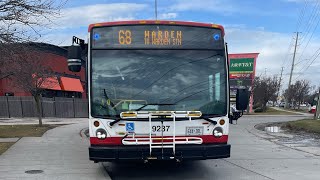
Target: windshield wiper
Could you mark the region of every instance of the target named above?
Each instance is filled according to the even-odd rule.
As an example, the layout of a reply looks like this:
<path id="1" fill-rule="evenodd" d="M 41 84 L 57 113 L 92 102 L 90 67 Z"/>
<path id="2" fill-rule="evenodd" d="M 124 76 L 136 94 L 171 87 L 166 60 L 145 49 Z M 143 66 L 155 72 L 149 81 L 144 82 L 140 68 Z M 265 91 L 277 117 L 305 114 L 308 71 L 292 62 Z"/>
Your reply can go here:
<path id="1" fill-rule="evenodd" d="M 110 122 L 110 124 L 108 125 L 112 126 L 122 120 L 120 117 L 118 119 L 117 117 L 114 121 Z"/>
<path id="2" fill-rule="evenodd" d="M 201 118 L 207 121 L 212 123 L 212 124 L 216 125 L 217 123 L 216 121 L 209 119 L 211 118 L 224 116 L 220 114 L 211 114 L 209 115 L 203 115 L 199 118 Z"/>
<path id="3" fill-rule="evenodd" d="M 120 116 L 118 115 L 96 115 L 93 117 L 98 118 L 107 119 L 111 119 L 115 120 L 111 122 L 110 125 L 111 126 L 112 126 L 118 122 L 122 120 Z"/>
<path id="4" fill-rule="evenodd" d="M 151 104 L 146 104 L 135 110 L 133 111 L 139 111 L 146 107 L 146 106 L 153 105 L 164 106 L 169 105 L 167 106 L 172 105 L 177 105 L 175 104 L 161 104 L 153 103 Z"/>

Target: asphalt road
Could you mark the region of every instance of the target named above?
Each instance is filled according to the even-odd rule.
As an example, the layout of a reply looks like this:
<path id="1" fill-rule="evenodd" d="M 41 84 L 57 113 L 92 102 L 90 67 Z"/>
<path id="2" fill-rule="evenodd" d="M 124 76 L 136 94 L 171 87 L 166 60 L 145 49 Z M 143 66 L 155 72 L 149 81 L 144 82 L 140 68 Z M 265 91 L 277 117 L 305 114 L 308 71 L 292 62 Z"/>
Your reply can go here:
<path id="1" fill-rule="evenodd" d="M 312 180 L 316 179 L 320 179 L 320 156 L 319 156 L 273 143 L 267 139 L 257 136 L 258 131 L 253 128 L 254 124 L 265 122 L 275 122 L 299 119 L 302 117 L 286 116 L 265 116 L 261 117 L 253 116 L 247 116 L 240 118 L 237 125 L 231 125 L 230 130 L 229 142 L 232 146 L 231 158 L 223 159 L 186 162 L 179 164 L 168 162 L 155 162 L 150 164 L 136 163 L 102 163 L 111 179 L 137 179 L 141 180 L 172 179 L 225 179 L 229 180 L 240 179 L 286 179 L 295 180 L 308 179 Z"/>
<path id="2" fill-rule="evenodd" d="M 8 150 L 0 156 L 0 179 L 10 180 L 21 179 L 33 180 L 35 179 L 58 180 L 73 179 L 77 180 L 81 179 L 85 180 L 90 179 L 125 179 L 154 180 L 159 179 L 163 180 L 168 179 L 212 179 L 216 180 L 225 179 L 229 180 L 248 179 L 266 179 L 315 180 L 320 179 L 320 156 L 311 152 L 319 152 L 320 147 L 311 147 L 311 151 L 307 151 L 306 147 L 295 149 L 274 142 L 262 133 L 253 127 L 255 124 L 274 121 L 274 122 L 300 119 L 304 117 L 284 116 L 262 116 L 258 117 L 254 116 L 241 117 L 237 125 L 230 125 L 230 132 L 229 141 L 232 146 L 231 158 L 223 159 L 186 162 L 179 164 L 164 162 L 155 162 L 150 164 L 136 163 L 100 163 L 96 164 L 89 160 L 88 155 L 89 140 L 84 136 L 79 136 L 79 132 L 84 130 L 88 126 L 87 119 L 78 119 L 76 123 L 56 128 L 48 131 L 41 137 L 28 137 L 22 138 L 17 142 Z M 42 171 L 38 174 L 27 174 L 31 170 Z"/>

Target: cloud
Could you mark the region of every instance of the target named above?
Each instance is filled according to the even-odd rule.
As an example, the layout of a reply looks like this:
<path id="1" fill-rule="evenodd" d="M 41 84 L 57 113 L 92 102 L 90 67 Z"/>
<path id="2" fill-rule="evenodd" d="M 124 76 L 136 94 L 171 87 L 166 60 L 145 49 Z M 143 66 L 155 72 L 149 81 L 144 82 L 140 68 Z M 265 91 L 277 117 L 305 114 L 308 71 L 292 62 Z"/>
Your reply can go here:
<path id="1" fill-rule="evenodd" d="M 136 19 L 137 14 L 143 10 L 148 8 L 148 4 L 126 3 L 111 3 L 109 4 L 96 4 L 92 5 L 80 6 L 72 8 L 68 8 L 62 9 L 60 15 L 54 19 L 52 19 L 52 23 L 50 27 L 43 33 L 42 37 L 39 41 L 50 43 L 58 45 L 71 45 L 71 36 L 76 36 L 83 39 L 87 40 L 87 28 L 89 24 L 103 22 L 114 21 L 129 20 Z"/>
<path id="2" fill-rule="evenodd" d="M 169 7 L 169 10 L 174 11 L 206 11 L 222 13 L 230 13 L 238 11 L 237 8 L 236 8 L 232 5 L 231 0 L 206 0 L 200 0 L 202 1 L 196 0 L 187 0 L 189 1 L 181 0 L 177 0 L 173 5 Z"/>
<path id="3" fill-rule="evenodd" d="M 40 41 L 43 42 L 56 45 L 59 46 L 64 46 L 71 45 L 73 36 L 77 36 L 77 37 L 85 40 L 86 42 L 87 38 L 87 31 L 86 29 L 82 29 L 84 30 L 80 32 L 71 31 L 65 32 L 66 31 L 60 32 L 53 32 L 55 31 L 46 34 L 41 37 Z"/>
<path id="4" fill-rule="evenodd" d="M 179 12 L 197 12 L 204 13 L 206 12 L 218 14 L 223 16 L 242 15 L 266 16 L 270 16 L 279 18 L 280 17 L 295 17 L 295 13 L 283 13 L 283 9 L 276 8 L 267 10 L 262 6 L 256 4 L 243 2 L 244 1 L 230 0 L 177 0 L 173 0 L 170 7 L 162 8 L 164 11 Z"/>
<path id="5" fill-rule="evenodd" d="M 285 88 L 287 86 L 292 60 L 293 47 L 291 48 L 288 56 L 288 48 L 292 39 L 293 34 L 287 34 L 267 31 L 260 27 L 255 29 L 236 26 L 234 27 L 230 26 L 225 27 L 226 31 L 226 40 L 228 43 L 229 53 L 248 53 L 255 52 L 260 53 L 258 57 L 257 62 L 256 68 L 257 72 L 256 75 L 263 75 L 266 69 L 267 71 L 267 75 L 273 75 L 275 74 L 279 76 L 280 74 L 281 67 L 284 66 L 284 79 L 283 83 Z M 305 45 L 303 44 L 301 48 L 298 49 L 296 59 L 296 63 L 300 61 L 302 62 L 295 66 L 293 80 L 296 80 L 297 76 L 302 73 L 299 77 L 299 79 L 307 79 L 316 83 L 314 79 L 320 79 L 320 71 L 315 68 L 314 64 L 306 71 L 299 72 L 302 68 L 308 65 L 306 59 L 310 58 L 314 53 L 320 46 L 319 40 L 312 43 L 310 42 L 306 51 L 301 54 L 303 49 Z"/>
<path id="6" fill-rule="evenodd" d="M 72 28 L 76 27 L 87 26 L 92 23 L 104 22 L 111 21 L 128 20 L 135 19 L 136 14 L 142 10 L 147 9 L 148 5 L 147 4 L 127 3 L 112 3 L 108 4 L 97 4 L 72 8 L 62 9 L 61 13 L 58 18 L 54 19 L 54 26 L 57 26 L 59 28 Z"/>
<path id="7" fill-rule="evenodd" d="M 176 13 L 163 13 L 159 15 L 159 19 L 173 19 L 177 18 L 178 14 Z"/>

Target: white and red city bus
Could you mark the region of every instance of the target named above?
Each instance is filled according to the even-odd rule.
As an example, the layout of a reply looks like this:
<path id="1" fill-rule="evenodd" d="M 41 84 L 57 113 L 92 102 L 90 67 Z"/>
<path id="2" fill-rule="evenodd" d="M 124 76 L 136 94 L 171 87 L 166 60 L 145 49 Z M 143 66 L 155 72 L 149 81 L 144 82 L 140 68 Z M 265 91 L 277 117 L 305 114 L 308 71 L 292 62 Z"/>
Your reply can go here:
<path id="1" fill-rule="evenodd" d="M 151 159 L 164 160 L 210 159 L 230 157 L 230 144 L 228 144 L 229 124 L 230 120 L 240 118 L 239 114 L 230 114 L 229 82 L 227 54 L 227 48 L 224 39 L 224 29 L 221 25 L 191 22 L 173 21 L 160 21 L 125 21 L 90 24 L 88 31 L 89 35 L 88 42 L 87 65 L 89 104 L 89 130 L 90 138 L 89 157 L 95 162 L 129 160 L 142 160 L 147 161 Z M 70 46 L 68 63 L 70 71 L 79 71 L 81 63 L 81 46 Z M 237 110 L 244 110 L 247 106 L 248 92 L 244 90 L 238 90 L 237 99 Z"/>

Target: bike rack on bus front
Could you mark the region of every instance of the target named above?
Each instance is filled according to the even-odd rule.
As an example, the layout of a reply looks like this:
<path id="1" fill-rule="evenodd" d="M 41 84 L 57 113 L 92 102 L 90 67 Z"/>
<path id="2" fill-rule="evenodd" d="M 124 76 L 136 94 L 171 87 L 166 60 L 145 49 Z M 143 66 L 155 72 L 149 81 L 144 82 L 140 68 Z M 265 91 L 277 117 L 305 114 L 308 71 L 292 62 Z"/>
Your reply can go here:
<path id="1" fill-rule="evenodd" d="M 133 132 L 128 134 L 125 138 L 122 139 L 122 143 L 125 145 L 149 145 L 150 156 L 152 156 L 152 149 L 161 148 L 163 153 L 163 148 L 172 148 L 174 157 L 175 153 L 177 144 L 202 144 L 203 142 L 202 138 L 198 137 L 176 137 L 176 118 L 184 118 L 188 117 L 191 122 L 191 117 L 201 117 L 201 111 L 162 111 L 140 112 L 134 112 L 125 112 L 120 116 L 123 118 L 149 118 L 149 137 L 136 137 L 136 133 Z M 163 130 L 161 137 L 152 136 L 152 119 L 155 118 L 172 118 L 173 122 L 173 133 L 172 137 L 163 137 Z"/>

